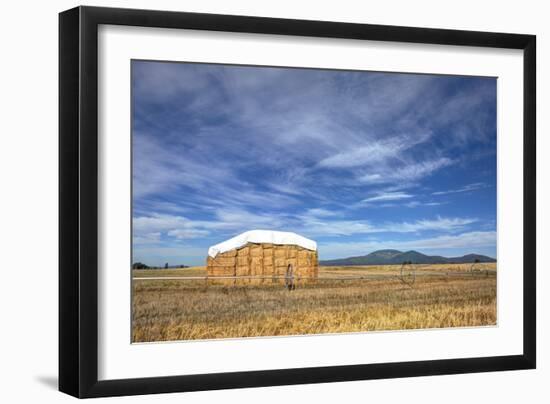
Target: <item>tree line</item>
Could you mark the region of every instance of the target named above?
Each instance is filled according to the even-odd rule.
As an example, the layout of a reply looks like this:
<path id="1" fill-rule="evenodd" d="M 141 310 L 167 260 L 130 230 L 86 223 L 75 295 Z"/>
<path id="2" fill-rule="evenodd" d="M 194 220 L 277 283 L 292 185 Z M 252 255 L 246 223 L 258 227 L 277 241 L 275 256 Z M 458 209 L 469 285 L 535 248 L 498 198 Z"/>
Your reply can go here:
<path id="1" fill-rule="evenodd" d="M 132 269 L 160 269 L 181 268 L 188 268 L 189 266 L 181 264 L 179 265 L 170 265 L 166 262 L 164 266 L 149 266 L 141 262 L 137 262 L 132 264 Z"/>

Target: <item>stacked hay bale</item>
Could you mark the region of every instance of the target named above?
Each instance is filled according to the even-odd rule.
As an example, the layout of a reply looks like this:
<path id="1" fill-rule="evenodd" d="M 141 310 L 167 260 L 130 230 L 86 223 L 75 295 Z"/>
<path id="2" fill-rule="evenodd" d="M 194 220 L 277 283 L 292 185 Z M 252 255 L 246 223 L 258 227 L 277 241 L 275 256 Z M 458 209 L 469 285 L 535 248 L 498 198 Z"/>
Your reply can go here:
<path id="1" fill-rule="evenodd" d="M 292 265 L 294 277 L 297 283 L 307 282 L 317 278 L 318 274 L 318 259 L 316 249 L 309 249 L 297 244 L 283 244 L 246 242 L 246 244 L 230 250 L 218 253 L 213 257 L 209 255 L 207 259 L 207 275 L 210 282 L 226 284 L 249 284 L 284 283 L 288 265 Z M 233 279 L 223 279 L 223 277 L 237 277 Z"/>

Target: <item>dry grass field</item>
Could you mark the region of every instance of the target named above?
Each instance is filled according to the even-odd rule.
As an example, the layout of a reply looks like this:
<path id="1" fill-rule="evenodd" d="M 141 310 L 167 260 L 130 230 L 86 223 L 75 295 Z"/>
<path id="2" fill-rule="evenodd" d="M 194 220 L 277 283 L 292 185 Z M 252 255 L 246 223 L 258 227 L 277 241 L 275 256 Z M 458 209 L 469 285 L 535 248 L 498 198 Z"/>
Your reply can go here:
<path id="1" fill-rule="evenodd" d="M 204 267 L 162 270 L 133 270 L 133 342 L 141 342 L 311 334 L 474 326 L 496 325 L 496 264 L 484 264 L 472 273 L 470 264 L 418 265 L 414 284 L 411 276 L 401 280 L 399 266 L 337 267 L 320 267 L 320 279 L 313 283 L 299 283 L 294 291 L 287 291 L 281 284 L 241 285 L 214 285 L 203 280 L 191 279 L 185 280 L 180 277 L 201 277 L 206 275 Z M 354 278 L 344 280 L 338 278 Z"/>

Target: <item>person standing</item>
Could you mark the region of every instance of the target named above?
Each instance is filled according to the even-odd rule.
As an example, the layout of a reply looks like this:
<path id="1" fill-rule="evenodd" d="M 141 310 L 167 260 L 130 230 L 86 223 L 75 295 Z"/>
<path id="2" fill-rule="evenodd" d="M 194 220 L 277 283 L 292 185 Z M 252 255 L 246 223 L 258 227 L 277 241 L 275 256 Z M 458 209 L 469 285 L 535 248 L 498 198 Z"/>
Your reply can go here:
<path id="1" fill-rule="evenodd" d="M 291 291 L 295 289 L 294 275 L 293 270 L 292 264 L 289 264 L 287 268 L 285 279 L 285 284 L 288 290 Z"/>

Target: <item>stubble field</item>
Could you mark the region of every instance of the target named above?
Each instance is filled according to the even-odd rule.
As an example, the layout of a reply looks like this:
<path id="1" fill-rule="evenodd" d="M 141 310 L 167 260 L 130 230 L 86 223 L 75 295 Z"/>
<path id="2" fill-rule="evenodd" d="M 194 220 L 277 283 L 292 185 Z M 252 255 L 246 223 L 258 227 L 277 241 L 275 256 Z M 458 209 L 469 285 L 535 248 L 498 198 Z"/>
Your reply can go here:
<path id="1" fill-rule="evenodd" d="M 215 284 L 199 279 L 207 274 L 204 267 L 164 270 L 133 270 L 132 332 L 134 342 L 142 342 L 312 334 L 455 327 L 496 325 L 496 264 L 484 264 L 473 272 L 470 264 L 418 265 L 414 273 L 407 270 L 401 277 L 400 266 L 320 267 L 319 281 L 311 282 L 298 281 L 296 289 L 290 292 L 278 283 L 247 284 L 243 282 Z"/>

